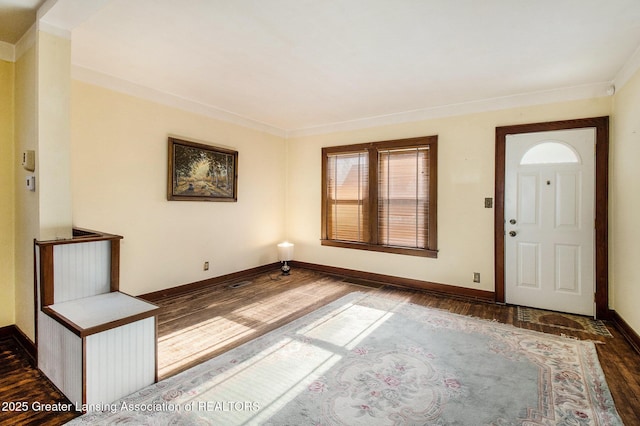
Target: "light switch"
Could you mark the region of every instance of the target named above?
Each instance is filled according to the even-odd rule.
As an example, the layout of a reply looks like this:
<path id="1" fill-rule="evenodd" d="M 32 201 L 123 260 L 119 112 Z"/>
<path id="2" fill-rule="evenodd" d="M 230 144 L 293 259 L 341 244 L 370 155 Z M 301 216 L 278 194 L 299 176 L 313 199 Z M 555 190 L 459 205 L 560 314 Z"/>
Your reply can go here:
<path id="1" fill-rule="evenodd" d="M 30 191 L 34 191 L 36 190 L 35 179 L 36 179 L 35 176 L 31 175 L 26 177 L 26 188 Z"/>

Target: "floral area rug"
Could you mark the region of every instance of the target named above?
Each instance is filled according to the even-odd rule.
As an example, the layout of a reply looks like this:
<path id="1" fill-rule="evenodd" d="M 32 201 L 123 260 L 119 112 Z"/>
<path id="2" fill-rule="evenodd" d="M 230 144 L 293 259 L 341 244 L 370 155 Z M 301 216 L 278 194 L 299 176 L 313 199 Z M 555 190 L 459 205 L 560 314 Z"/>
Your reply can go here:
<path id="1" fill-rule="evenodd" d="M 518 320 L 525 322 L 558 328 L 567 330 L 587 332 L 591 334 L 612 337 L 606 326 L 602 321 L 584 316 L 575 315 L 530 308 L 518 306 L 517 310 L 518 314 Z"/>
<path id="2" fill-rule="evenodd" d="M 73 420 L 70 424 L 203 425 L 483 425 L 622 425 L 600 366 L 593 343 L 516 328 L 508 325 L 456 315 L 407 303 L 359 293 L 352 293 L 285 326 L 191 369 L 146 388 L 114 403 L 90 408 L 101 409 Z"/>

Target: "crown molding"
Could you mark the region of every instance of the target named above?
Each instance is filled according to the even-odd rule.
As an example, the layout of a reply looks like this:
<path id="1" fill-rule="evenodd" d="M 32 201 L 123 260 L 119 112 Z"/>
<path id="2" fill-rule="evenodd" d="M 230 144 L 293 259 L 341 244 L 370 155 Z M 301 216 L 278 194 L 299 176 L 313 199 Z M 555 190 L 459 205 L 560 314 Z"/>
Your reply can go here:
<path id="1" fill-rule="evenodd" d="M 446 105 L 403 112 L 359 119 L 305 128 L 288 130 L 286 134 L 286 138 L 293 138 L 346 131 L 352 131 L 367 128 L 421 121 L 432 119 L 493 111 L 538 105 L 585 99 L 589 99 L 610 96 L 611 82 L 601 82 L 592 84 L 542 91 L 533 92 L 469 102 Z"/>
<path id="2" fill-rule="evenodd" d="M 36 44 L 36 24 L 34 23 L 25 33 L 15 45 L 15 61 L 19 60 L 26 52 Z"/>
<path id="3" fill-rule="evenodd" d="M 633 54 L 618 73 L 614 79 L 613 82 L 616 91 L 617 90 L 621 89 L 633 76 L 640 68 L 640 47 L 639 45 Z"/>
<path id="4" fill-rule="evenodd" d="M 285 130 L 218 108 L 187 99 L 168 93 L 163 92 L 96 71 L 88 68 L 72 65 L 71 78 L 87 83 L 132 96 L 152 101 L 157 103 L 187 111 L 252 129 L 260 131 L 284 138 L 286 134 Z"/>
<path id="5" fill-rule="evenodd" d="M 6 42 L 0 41 L 0 60 L 2 60 L 8 62 L 15 62 L 15 46 L 12 44 Z"/>
<path id="6" fill-rule="evenodd" d="M 52 34 L 62 38 L 71 38 L 72 30 L 78 26 L 105 6 L 111 0 L 47 0 L 38 10 L 37 14 L 38 30 Z"/>
<path id="7" fill-rule="evenodd" d="M 367 128 L 421 121 L 432 119 L 537 105 L 610 96 L 611 81 L 544 91 L 534 92 L 470 102 L 453 104 L 402 112 L 398 113 L 333 123 L 300 129 L 283 129 L 264 123 L 215 107 L 150 88 L 87 68 L 72 65 L 72 78 L 93 85 L 194 113 L 285 138 L 293 138 L 346 131 L 352 131 Z"/>
<path id="8" fill-rule="evenodd" d="M 37 29 L 39 31 L 45 32 L 66 39 L 71 39 L 71 30 L 73 27 L 69 25 L 64 21 L 59 19 L 55 19 L 56 15 L 60 14 L 55 12 L 63 7 L 62 6 L 69 0 L 46 0 L 38 10 L 36 19 Z"/>
<path id="9" fill-rule="evenodd" d="M 38 24 L 33 24 L 25 34 L 21 37 L 19 41 L 14 45 L 0 41 L 0 59 L 12 62 L 15 62 L 21 58 L 24 54 L 27 51 L 36 44 L 36 27 L 41 31 L 56 35 L 70 40 L 70 32 L 66 36 L 64 31 L 57 28 L 40 23 Z"/>
<path id="10" fill-rule="evenodd" d="M 64 39 L 71 40 L 71 31 L 67 29 L 59 27 L 41 19 L 38 23 L 38 30 Z"/>

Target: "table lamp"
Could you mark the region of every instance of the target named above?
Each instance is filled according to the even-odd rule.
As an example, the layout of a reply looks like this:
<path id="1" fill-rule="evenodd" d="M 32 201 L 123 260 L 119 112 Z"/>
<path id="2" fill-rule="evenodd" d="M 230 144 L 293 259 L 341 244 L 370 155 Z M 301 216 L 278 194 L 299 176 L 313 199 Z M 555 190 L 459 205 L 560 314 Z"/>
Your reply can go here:
<path id="1" fill-rule="evenodd" d="M 292 260 L 293 254 L 294 244 L 288 242 L 284 242 L 277 245 L 278 249 L 278 258 L 282 265 L 281 269 L 282 271 L 282 275 L 289 275 L 290 271 L 290 267 L 287 262 Z"/>

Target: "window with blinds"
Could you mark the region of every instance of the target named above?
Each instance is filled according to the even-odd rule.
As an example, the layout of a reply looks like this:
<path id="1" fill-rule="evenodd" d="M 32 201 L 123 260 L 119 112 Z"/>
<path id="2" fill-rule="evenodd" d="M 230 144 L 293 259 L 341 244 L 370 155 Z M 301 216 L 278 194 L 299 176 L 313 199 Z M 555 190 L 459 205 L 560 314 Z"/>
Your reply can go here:
<path id="1" fill-rule="evenodd" d="M 358 242 L 364 242 L 368 240 L 366 229 L 368 221 L 368 152 L 362 152 L 327 155 L 326 213 L 327 235 L 328 239 Z"/>
<path id="2" fill-rule="evenodd" d="M 419 148 L 378 151 L 378 215 L 379 243 L 386 245 L 426 249 L 428 239 L 429 185 L 429 147 L 417 147 Z"/>
<path id="3" fill-rule="evenodd" d="M 323 148 L 322 244 L 327 245 L 432 257 L 437 257 L 437 135 L 417 138 L 327 148 Z"/>

